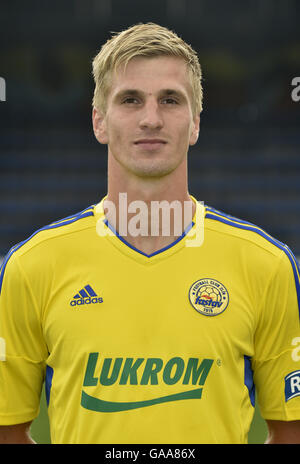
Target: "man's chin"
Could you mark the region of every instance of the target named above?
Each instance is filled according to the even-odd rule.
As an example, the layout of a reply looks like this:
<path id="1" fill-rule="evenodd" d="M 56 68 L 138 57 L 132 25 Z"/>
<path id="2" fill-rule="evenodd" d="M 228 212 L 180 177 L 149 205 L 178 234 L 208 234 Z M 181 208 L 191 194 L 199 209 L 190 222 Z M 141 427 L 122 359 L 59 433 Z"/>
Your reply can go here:
<path id="1" fill-rule="evenodd" d="M 137 160 L 133 160 L 127 167 L 131 172 L 137 176 L 145 178 L 157 178 L 164 177 L 171 173 L 178 167 L 178 162 L 177 164 L 173 162 L 168 161 L 161 159 L 139 159 Z"/>
<path id="2" fill-rule="evenodd" d="M 164 177 L 173 172 L 175 168 L 174 166 L 157 165 L 153 164 L 152 165 L 146 166 L 145 165 L 141 166 L 135 166 L 130 170 L 137 176 L 143 178 L 159 178 Z"/>

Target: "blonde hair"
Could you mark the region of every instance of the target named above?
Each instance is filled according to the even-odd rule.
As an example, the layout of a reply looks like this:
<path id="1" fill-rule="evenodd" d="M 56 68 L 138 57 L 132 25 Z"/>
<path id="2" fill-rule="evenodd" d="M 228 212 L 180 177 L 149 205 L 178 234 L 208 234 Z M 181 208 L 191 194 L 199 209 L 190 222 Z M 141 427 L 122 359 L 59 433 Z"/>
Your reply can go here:
<path id="1" fill-rule="evenodd" d="M 202 109 L 202 104 L 203 94 L 201 81 L 202 77 L 201 67 L 196 53 L 191 46 L 186 43 L 175 33 L 166 28 L 150 22 L 145 24 L 141 23 L 135 25 L 119 33 L 114 33 L 112 37 L 102 47 L 100 51 L 93 60 L 93 74 L 95 85 L 93 100 L 93 106 L 105 114 L 107 97 L 110 89 L 110 84 L 113 72 L 122 64 L 126 67 L 127 63 L 134 57 L 141 57 L 170 56 L 182 58 L 186 63 L 189 74 L 192 91 L 192 108 L 194 116 L 201 113 Z"/>

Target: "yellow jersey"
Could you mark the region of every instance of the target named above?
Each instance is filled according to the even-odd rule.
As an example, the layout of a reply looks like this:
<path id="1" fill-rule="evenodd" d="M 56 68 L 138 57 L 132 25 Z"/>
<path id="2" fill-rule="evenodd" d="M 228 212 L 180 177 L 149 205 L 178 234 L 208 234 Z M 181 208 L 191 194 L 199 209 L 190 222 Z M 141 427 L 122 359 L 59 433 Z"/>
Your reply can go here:
<path id="1" fill-rule="evenodd" d="M 34 420 L 39 413 L 40 395 L 44 380 L 45 385 L 52 443 L 133 443 L 137 444 L 158 443 L 245 443 L 253 416 L 256 392 L 262 416 L 266 419 L 289 421 L 300 420 L 300 351 L 299 308 L 300 294 L 299 267 L 290 249 L 257 226 L 198 203 L 196 214 L 189 228 L 171 245 L 148 256 L 132 246 L 112 228 L 104 217 L 102 200 L 99 204 L 42 228 L 9 251 L 1 267 L 0 280 L 0 425 L 10 425 Z M 197 227 L 199 207 L 204 211 L 203 241 L 197 246 L 187 245 Z"/>

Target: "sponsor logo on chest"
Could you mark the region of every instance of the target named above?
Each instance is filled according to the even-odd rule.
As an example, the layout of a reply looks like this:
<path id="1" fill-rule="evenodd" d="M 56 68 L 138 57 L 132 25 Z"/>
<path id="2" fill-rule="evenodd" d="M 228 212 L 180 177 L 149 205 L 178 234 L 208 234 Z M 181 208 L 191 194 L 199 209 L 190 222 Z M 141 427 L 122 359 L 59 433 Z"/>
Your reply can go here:
<path id="1" fill-rule="evenodd" d="M 101 412 L 114 412 L 150 406 L 161 403 L 186 399 L 201 399 L 203 387 L 213 364 L 213 359 L 208 359 L 190 358 L 186 361 L 180 357 L 173 357 L 167 361 L 160 358 L 126 358 L 120 357 L 114 358 L 103 358 L 101 370 L 97 369 L 99 353 L 95 352 L 89 354 L 84 377 L 83 388 L 100 385 L 109 387 L 115 384 L 122 385 L 176 385 L 197 386 L 197 388 L 182 391 L 182 386 L 180 392 L 165 396 L 157 397 L 142 401 L 128 402 L 115 402 L 107 401 L 91 396 L 84 389 L 82 392 L 81 404 L 84 408 Z"/>

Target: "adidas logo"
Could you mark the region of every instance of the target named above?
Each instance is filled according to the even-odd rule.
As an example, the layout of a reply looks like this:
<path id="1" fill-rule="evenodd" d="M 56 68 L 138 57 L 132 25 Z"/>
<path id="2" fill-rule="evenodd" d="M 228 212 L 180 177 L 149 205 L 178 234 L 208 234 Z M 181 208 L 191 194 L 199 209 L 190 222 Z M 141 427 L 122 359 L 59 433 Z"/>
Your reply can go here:
<path id="1" fill-rule="evenodd" d="M 73 298 L 70 303 L 71 306 L 78 306 L 88 304 L 92 304 L 101 303 L 103 302 L 103 298 L 99 298 L 97 294 L 95 292 L 90 285 L 87 285 L 77 293 Z"/>

